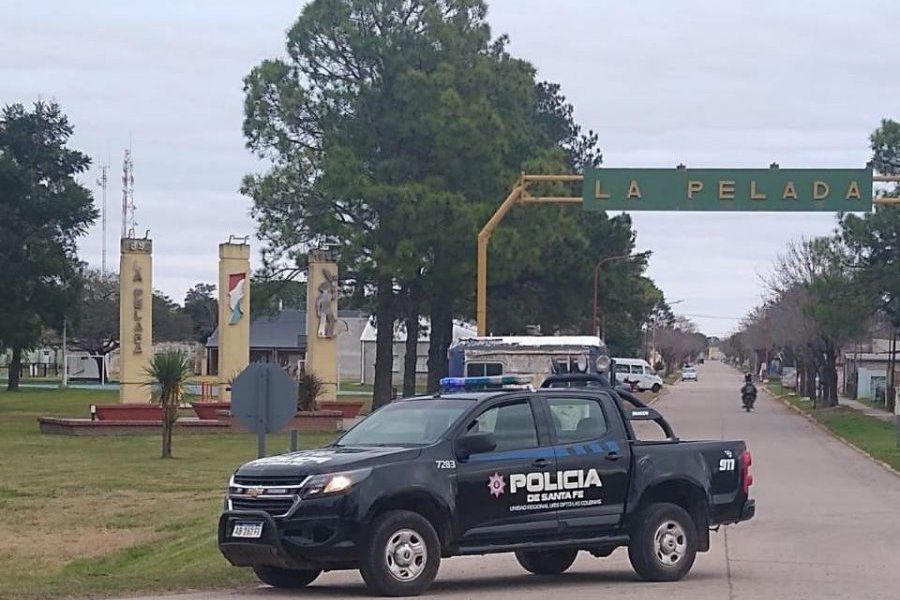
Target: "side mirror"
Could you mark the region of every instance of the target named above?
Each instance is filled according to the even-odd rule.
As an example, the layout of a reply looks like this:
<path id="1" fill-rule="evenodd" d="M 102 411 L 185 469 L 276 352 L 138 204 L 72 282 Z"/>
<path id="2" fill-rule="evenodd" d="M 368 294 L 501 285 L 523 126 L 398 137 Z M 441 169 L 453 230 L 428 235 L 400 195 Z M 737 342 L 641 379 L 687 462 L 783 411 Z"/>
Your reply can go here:
<path id="1" fill-rule="evenodd" d="M 487 432 L 480 432 L 478 433 L 471 433 L 464 436 L 459 439 L 456 444 L 456 449 L 457 457 L 463 460 L 467 459 L 474 454 L 484 453 L 493 451 L 497 445 L 496 437 L 491 433 Z"/>

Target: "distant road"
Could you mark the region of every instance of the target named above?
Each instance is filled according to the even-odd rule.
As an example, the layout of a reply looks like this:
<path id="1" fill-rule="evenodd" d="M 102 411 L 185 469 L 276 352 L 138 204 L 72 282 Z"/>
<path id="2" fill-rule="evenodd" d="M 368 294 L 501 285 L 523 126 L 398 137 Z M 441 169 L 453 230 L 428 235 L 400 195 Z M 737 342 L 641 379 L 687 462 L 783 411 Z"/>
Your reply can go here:
<path id="1" fill-rule="evenodd" d="M 839 442 L 761 392 L 755 413 L 746 414 L 739 408 L 740 373 L 714 361 L 699 367 L 699 383 L 678 383 L 655 406 L 669 418 L 680 438 L 710 439 L 745 438 L 753 454 L 755 482 L 751 493 L 757 500 L 757 518 L 712 535 L 712 551 L 699 555 L 691 573 L 682 582 L 650 584 L 636 580 L 622 548 L 606 559 L 596 559 L 583 552 L 571 570 L 557 579 L 527 575 L 509 554 L 443 560 L 437 580 L 426 597 L 511 600 L 559 598 L 702 600 L 710 599 L 763 600 L 795 599 L 892 600 L 900 599 L 900 479 Z M 174 596 L 186 600 L 294 598 L 342 598 L 368 595 L 358 572 L 325 573 L 307 590 L 285 592 L 261 586 L 253 590 L 222 591 Z M 153 596 L 142 600 L 159 600 L 173 596 Z"/>

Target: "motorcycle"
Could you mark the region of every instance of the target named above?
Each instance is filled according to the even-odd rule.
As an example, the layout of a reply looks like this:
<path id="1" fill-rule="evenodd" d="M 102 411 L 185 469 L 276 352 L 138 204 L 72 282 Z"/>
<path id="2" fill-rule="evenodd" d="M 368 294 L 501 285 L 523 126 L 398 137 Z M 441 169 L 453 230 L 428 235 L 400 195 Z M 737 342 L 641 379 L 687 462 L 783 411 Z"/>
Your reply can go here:
<path id="1" fill-rule="evenodd" d="M 752 411 L 754 406 L 755 400 L 755 395 L 751 394 L 742 394 L 742 402 L 744 410 L 748 412 Z"/>
<path id="2" fill-rule="evenodd" d="M 742 404 L 745 411 L 748 412 L 752 411 L 754 406 L 757 394 L 756 387 L 752 385 L 752 383 L 748 381 L 741 390 L 742 400 Z"/>

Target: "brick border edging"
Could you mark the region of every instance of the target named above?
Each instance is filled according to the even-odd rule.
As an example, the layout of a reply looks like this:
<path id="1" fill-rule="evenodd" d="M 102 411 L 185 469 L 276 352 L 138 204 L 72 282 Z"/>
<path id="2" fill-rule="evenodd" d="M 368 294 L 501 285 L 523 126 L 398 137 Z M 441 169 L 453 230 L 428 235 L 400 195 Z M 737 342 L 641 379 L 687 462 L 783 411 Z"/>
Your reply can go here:
<path id="1" fill-rule="evenodd" d="M 806 413 L 786 400 L 782 397 L 776 396 L 766 387 L 762 385 L 762 389 L 774 400 L 779 401 L 791 410 L 811 423 L 819 429 L 858 453 L 863 455 L 876 464 L 895 476 L 900 477 L 900 472 L 887 463 L 875 457 L 849 440 L 837 434 L 829 429 L 812 416 Z"/>

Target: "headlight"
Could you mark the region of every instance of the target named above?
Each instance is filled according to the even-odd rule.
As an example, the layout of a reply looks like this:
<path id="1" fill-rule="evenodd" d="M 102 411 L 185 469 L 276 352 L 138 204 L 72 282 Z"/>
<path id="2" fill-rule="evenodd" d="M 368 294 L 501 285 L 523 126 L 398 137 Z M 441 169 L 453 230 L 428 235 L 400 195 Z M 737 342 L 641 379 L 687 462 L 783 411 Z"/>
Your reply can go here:
<path id="1" fill-rule="evenodd" d="M 303 489 L 302 494 L 305 497 L 315 496 L 345 492 L 353 486 L 366 478 L 371 472 L 372 468 L 366 468 L 357 470 L 337 473 L 332 473 L 313 476 Z"/>
<path id="2" fill-rule="evenodd" d="M 596 360 L 596 366 L 597 372 L 601 373 L 606 372 L 610 369 L 611 363 L 611 358 L 607 355 L 600 355 Z"/>

